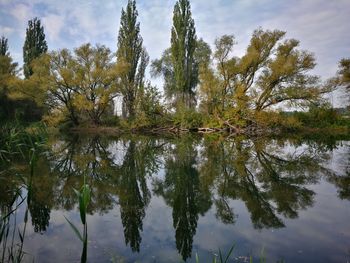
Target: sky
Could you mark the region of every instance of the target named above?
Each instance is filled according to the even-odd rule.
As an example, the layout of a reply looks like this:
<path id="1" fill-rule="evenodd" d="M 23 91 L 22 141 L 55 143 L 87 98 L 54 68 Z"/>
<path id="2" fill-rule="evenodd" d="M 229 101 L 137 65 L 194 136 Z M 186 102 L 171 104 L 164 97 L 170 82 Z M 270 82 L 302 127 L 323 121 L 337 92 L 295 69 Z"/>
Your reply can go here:
<path id="1" fill-rule="evenodd" d="M 350 24 L 349 20 L 350 8 L 350 0 L 191 0 L 192 14 L 195 21 L 198 37 L 202 38 L 213 47 L 215 39 L 225 34 L 233 34 L 237 42 L 233 54 L 239 56 L 243 55 L 254 30 L 260 27 L 264 29 L 279 29 L 287 32 L 286 38 L 294 38 L 300 40 L 300 48 L 308 50 L 315 54 L 318 64 L 312 73 L 319 75 L 324 80 L 335 75 L 340 58 L 350 57 Z M 65 48 L 73 49 L 87 42 L 106 45 L 115 53 L 117 45 L 117 37 L 119 26 L 121 9 L 126 6 L 127 0 L 0 0 L 0 33 L 9 39 L 10 52 L 14 60 L 22 64 L 22 49 L 28 20 L 37 17 L 41 19 L 50 51 Z M 175 0 L 137 0 L 137 6 L 144 44 L 152 60 L 160 57 L 163 50 L 170 46 L 170 31 L 172 23 L 172 13 Z"/>

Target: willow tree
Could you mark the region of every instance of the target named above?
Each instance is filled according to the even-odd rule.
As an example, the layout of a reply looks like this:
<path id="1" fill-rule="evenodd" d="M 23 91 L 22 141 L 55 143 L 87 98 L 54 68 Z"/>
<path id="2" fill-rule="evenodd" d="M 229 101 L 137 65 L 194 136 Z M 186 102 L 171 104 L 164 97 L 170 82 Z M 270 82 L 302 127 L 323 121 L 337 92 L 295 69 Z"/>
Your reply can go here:
<path id="1" fill-rule="evenodd" d="M 24 63 L 23 68 L 25 77 L 28 78 L 33 74 L 33 70 L 31 64 L 33 60 L 37 58 L 42 54 L 47 52 L 48 48 L 47 43 L 45 39 L 44 29 L 39 19 L 35 18 L 28 21 L 28 26 L 26 30 L 26 35 L 25 42 L 23 48 L 23 55 Z"/>
<path id="2" fill-rule="evenodd" d="M 135 114 L 135 102 L 139 88 L 144 84 L 145 71 L 149 61 L 149 57 L 143 45 L 143 40 L 140 33 L 140 24 L 137 20 L 138 14 L 136 7 L 136 0 L 129 0 L 126 9 L 122 8 L 118 40 L 117 61 L 128 65 L 128 69 L 122 77 L 121 94 L 123 97 L 123 116 L 125 117 L 134 118 Z"/>
<path id="3" fill-rule="evenodd" d="M 56 117 L 60 120 L 68 119 L 77 125 L 84 121 L 96 124 L 100 124 L 104 115 L 113 109 L 113 100 L 119 93 L 121 79 L 120 76 L 125 72 L 125 65 L 113 63 L 113 56 L 110 50 L 104 46 L 99 46 L 93 47 L 88 43 L 74 50 L 74 54 L 66 49 L 49 53 L 49 54 L 42 56 L 33 63 L 34 73 L 28 81 L 26 91 L 36 98 L 36 102 L 45 104 L 50 108 L 48 120 L 52 121 Z M 39 87 L 40 92 L 36 92 Z"/>
<path id="4" fill-rule="evenodd" d="M 314 55 L 312 53 L 298 49 L 299 41 L 293 39 L 283 40 L 285 32 L 277 30 L 273 31 L 258 29 L 253 34 L 245 54 L 241 57 L 236 57 L 231 55 L 235 42 L 233 36 L 224 36 L 216 40 L 216 50 L 214 56 L 216 67 L 208 70 L 210 74 L 201 76 L 201 87 L 202 103 L 213 106 L 218 111 L 220 116 L 229 119 L 235 116 L 241 119 L 245 118 L 249 119 L 249 113 L 259 112 L 273 108 L 284 103 L 288 103 L 294 106 L 304 106 L 319 100 L 322 93 L 329 91 L 328 87 L 322 85 L 318 77 L 308 73 L 316 66 Z M 220 99 L 214 103 L 207 98 L 213 98 L 213 93 Z"/>

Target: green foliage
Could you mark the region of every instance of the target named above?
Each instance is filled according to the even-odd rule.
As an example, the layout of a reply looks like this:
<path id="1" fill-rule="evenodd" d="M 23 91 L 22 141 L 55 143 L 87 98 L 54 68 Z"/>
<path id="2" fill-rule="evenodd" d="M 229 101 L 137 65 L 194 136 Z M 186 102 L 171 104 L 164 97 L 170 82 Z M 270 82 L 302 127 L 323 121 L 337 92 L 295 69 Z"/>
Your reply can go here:
<path id="1" fill-rule="evenodd" d="M 233 125 L 237 118 L 244 120 L 251 121 L 255 113 L 267 110 L 274 106 L 285 103 L 295 106 L 304 106 L 319 101 L 323 93 L 330 91 L 330 85 L 321 85 L 318 78 L 306 73 L 315 67 L 315 60 L 312 54 L 306 51 L 298 50 L 299 42 L 293 39 L 281 41 L 286 33 L 278 30 L 273 31 L 258 29 L 253 34 L 245 55 L 240 58 L 231 56 L 235 42 L 233 35 L 225 35 L 215 41 L 216 49 L 214 53 L 215 68 L 208 67 L 203 69 L 200 78 L 201 111 L 213 117 L 226 118 L 233 114 L 237 117 L 229 120 Z"/>
<path id="2" fill-rule="evenodd" d="M 203 126 L 203 119 L 202 115 L 193 109 L 192 109 L 185 107 L 180 107 L 177 111 L 173 116 L 173 123 L 181 128 L 190 129 L 195 129 Z"/>
<path id="3" fill-rule="evenodd" d="M 253 115 L 253 119 L 255 123 L 256 121 L 257 126 L 263 129 L 272 129 L 274 130 L 282 128 L 283 129 L 292 131 L 293 130 L 297 130 L 301 128 L 302 124 L 302 123 L 298 118 L 293 115 L 291 116 L 282 113 L 271 111 L 261 111 L 259 112 L 255 112 Z"/>
<path id="4" fill-rule="evenodd" d="M 162 55 L 160 59 L 153 60 L 151 64 L 151 75 L 154 77 L 159 77 L 163 76 L 164 82 L 163 88 L 165 93 L 165 97 L 169 100 L 172 100 L 174 94 L 176 90 L 176 85 L 174 71 L 171 54 L 171 49 L 169 48 L 162 53 Z"/>
<path id="5" fill-rule="evenodd" d="M 17 68 L 18 64 L 14 63 L 8 51 L 8 41 L 6 37 L 1 37 L 0 40 L 0 120 L 9 119 L 14 118 L 15 112 L 14 104 L 10 97 L 11 88 L 17 80 L 18 69 Z"/>
<path id="6" fill-rule="evenodd" d="M 91 198 L 91 190 L 89 185 L 85 183 L 86 179 L 84 175 L 84 183 L 80 190 L 80 191 L 74 189 L 74 191 L 79 201 L 79 206 L 80 218 L 83 225 L 83 235 L 81 235 L 81 234 L 77 227 L 69 220 L 65 217 L 66 220 L 69 224 L 73 231 L 76 235 L 82 242 L 83 244 L 83 248 L 81 258 L 81 263 L 86 263 L 87 261 L 87 248 L 88 240 L 87 223 L 86 219 L 87 211 Z"/>
<path id="7" fill-rule="evenodd" d="M 46 128 L 43 124 L 39 123 L 30 127 L 25 127 L 17 123 L 6 123 L 1 126 L 0 131 L 0 162 L 5 163 L 10 162 L 17 157 L 21 157 L 27 160 L 32 159 L 33 151 L 37 151 L 38 148 L 42 149 L 47 139 L 47 132 Z"/>
<path id="8" fill-rule="evenodd" d="M 311 107 L 309 111 L 307 112 L 296 112 L 292 115 L 296 118 L 301 122 L 304 127 L 319 128 L 333 127 L 342 126 L 347 126 L 346 122 L 334 109 L 327 105 L 320 105 L 322 106 L 317 106 Z"/>
<path id="9" fill-rule="evenodd" d="M 28 120 L 42 119 L 51 126 L 103 125 L 114 126 L 119 125 L 129 128 L 141 128 L 175 124 L 180 127 L 192 130 L 201 126 L 240 131 L 249 126 L 259 126 L 263 128 L 275 128 L 279 126 L 289 129 L 298 129 L 309 118 L 301 115 L 291 116 L 280 115 L 273 111 L 279 106 L 307 107 L 324 102 L 322 95 L 341 85 L 349 86 L 350 72 L 350 59 L 340 60 L 338 75 L 322 84 L 318 76 L 308 74 L 316 65 L 314 54 L 299 48 L 299 41 L 294 39 L 285 39 L 286 32 L 278 30 L 264 30 L 260 28 L 254 31 L 249 44 L 244 55 L 240 57 L 232 56 L 236 42 L 233 35 L 225 35 L 215 40 L 215 48 L 214 53 L 203 39 L 197 39 L 195 25 L 189 0 L 178 0 L 174 6 L 170 48 L 164 51 L 161 58 L 153 61 L 151 72 L 152 76 L 164 76 L 164 96 L 170 103 L 165 107 L 160 93 L 145 80 L 145 72 L 150 59 L 143 45 L 135 0 L 128 0 L 127 6 L 122 9 L 116 56 L 117 62 L 109 49 L 104 46 L 93 47 L 89 44 L 85 44 L 71 52 L 65 49 L 47 54 L 47 46 L 43 27 L 38 17 L 29 21 L 23 51 L 25 81 L 18 77 L 17 64 L 13 62 L 8 52 L 8 41 L 4 36 L 0 38 L 0 119 L 10 119 L 16 117 Z M 333 116 L 330 112 L 316 113 L 310 111 L 309 116 L 321 121 L 319 126 L 345 124 L 339 120 L 330 120 Z M 114 115 L 116 97 L 122 97 L 122 121 Z M 198 100 L 200 104 L 197 112 L 196 106 Z"/>
<path id="10" fill-rule="evenodd" d="M 165 113 L 165 109 L 161 102 L 161 95 L 155 86 L 151 86 L 148 82 L 148 84 L 140 89 L 137 97 L 136 106 L 137 115 L 136 115 L 132 126 L 140 128 L 145 127 L 155 126 L 161 124 L 163 120 Z"/>
<path id="11" fill-rule="evenodd" d="M 164 89 L 166 97 L 171 103 L 177 110 L 180 106 L 184 107 L 193 108 L 196 104 L 195 90 L 199 80 L 198 77 L 200 64 L 209 64 L 211 52 L 209 45 L 201 39 L 197 40 L 194 21 L 192 17 L 190 3 L 188 0 L 180 0 L 175 3 L 173 14 L 173 24 L 171 32 L 171 46 L 163 52 L 162 57 L 159 59 L 152 61 L 152 75 L 156 77 L 163 76 L 164 80 Z"/>
<path id="12" fill-rule="evenodd" d="M 227 254 L 225 257 L 222 253 L 220 249 L 219 250 L 219 258 L 218 260 L 216 256 L 214 257 L 212 262 L 215 263 L 225 263 L 229 262 L 229 260 L 230 256 L 234 253 L 233 252 L 235 245 L 233 245 L 227 253 Z M 201 262 L 199 260 L 199 257 L 196 253 L 196 263 L 197 263 Z"/>
<path id="13" fill-rule="evenodd" d="M 40 104 L 45 105 L 49 108 L 48 115 L 45 119 L 53 125 L 66 121 L 68 119 L 75 125 L 86 122 L 96 125 L 101 124 L 104 117 L 113 114 L 114 106 L 114 98 L 119 95 L 121 76 L 126 70 L 126 64 L 114 63 L 111 51 L 106 46 L 99 46 L 93 47 L 88 43 L 74 50 L 74 54 L 65 49 L 42 56 L 33 63 L 34 73 L 26 83 L 25 94 L 30 93 L 36 100 Z M 40 92 L 36 92 L 39 88 Z"/>
<path id="14" fill-rule="evenodd" d="M 340 76 L 340 78 L 341 84 L 346 85 L 344 86 L 348 89 L 350 89 L 350 59 L 342 59 L 339 63 L 339 69 L 338 73 Z"/>
<path id="15" fill-rule="evenodd" d="M 122 9 L 118 41 L 117 59 L 119 63 L 125 63 L 127 66 L 127 70 L 121 76 L 121 93 L 123 97 L 123 116 L 133 119 L 135 116 L 135 101 L 137 97 L 139 89 L 144 85 L 145 70 L 149 62 L 149 57 L 147 52 L 143 46 L 143 40 L 140 34 L 140 24 L 137 20 L 138 14 L 136 7 L 136 0 L 129 0 L 126 9 Z"/>
<path id="16" fill-rule="evenodd" d="M 24 63 L 23 68 L 25 77 L 28 78 L 33 74 L 33 69 L 31 64 L 33 60 L 37 58 L 41 55 L 47 52 L 48 48 L 45 38 L 44 29 L 39 18 L 35 18 L 28 21 L 28 26 L 26 30 L 26 35 L 25 42 L 23 48 L 23 57 Z"/>
<path id="17" fill-rule="evenodd" d="M 174 6 L 173 19 L 173 26 L 171 32 L 171 59 L 174 71 L 175 89 L 174 94 L 177 99 L 181 101 L 182 105 L 190 108 L 195 105 L 195 92 L 194 90 L 198 82 L 198 67 L 195 60 L 194 55 L 197 43 L 196 31 L 194 21 L 192 17 L 190 3 L 188 0 L 178 0 Z"/>
<path id="18" fill-rule="evenodd" d="M 4 56 L 8 55 L 8 39 L 3 36 L 1 36 L 0 41 L 0 56 Z"/>

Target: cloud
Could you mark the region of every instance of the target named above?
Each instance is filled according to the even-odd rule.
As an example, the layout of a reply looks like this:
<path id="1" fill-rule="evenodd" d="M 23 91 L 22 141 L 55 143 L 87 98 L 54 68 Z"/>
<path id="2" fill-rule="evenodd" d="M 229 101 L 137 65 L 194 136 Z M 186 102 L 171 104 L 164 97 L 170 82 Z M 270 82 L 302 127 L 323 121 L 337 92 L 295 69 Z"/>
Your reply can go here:
<path id="1" fill-rule="evenodd" d="M 0 24 L 0 30 L 1 34 L 6 35 L 10 35 L 13 31 L 14 33 L 14 29 L 10 27 L 6 26 L 1 26 Z"/>
<path id="2" fill-rule="evenodd" d="M 60 33 L 62 29 L 65 24 L 64 17 L 59 15 L 51 14 L 49 14 L 42 19 L 45 26 L 45 31 L 47 34 L 49 38 L 49 40 L 54 41 L 58 41 L 60 36 Z"/>
<path id="3" fill-rule="evenodd" d="M 17 4 L 12 7 L 9 12 L 17 21 L 22 22 L 26 21 L 32 18 L 32 11 L 33 11 L 29 5 L 20 3 L 21 4 Z"/>
<path id="4" fill-rule="evenodd" d="M 213 46 L 214 39 L 224 34 L 234 34 L 238 43 L 235 47 L 235 55 L 242 55 L 245 51 L 253 30 L 261 26 L 266 29 L 278 29 L 287 30 L 287 38 L 295 38 L 301 41 L 301 47 L 316 53 L 318 64 L 315 72 L 325 78 L 335 74 L 338 60 L 343 57 L 348 57 L 350 53 L 350 38 L 346 37 L 349 31 L 348 14 L 350 10 L 350 1 L 346 0 L 329 1 L 325 0 L 293 0 L 289 1 L 257 0 L 191 0 L 192 12 L 196 25 L 198 35 Z M 4 34 L 10 38 L 10 47 L 11 53 L 20 53 L 24 38 L 25 28 L 28 20 L 36 16 L 42 19 L 48 43 L 50 49 L 73 48 L 87 42 L 104 44 L 115 51 L 117 44 L 117 35 L 119 26 L 121 9 L 126 5 L 127 0 L 118 1 L 112 0 L 99 1 L 95 0 L 58 1 L 54 0 L 33 0 L 29 1 L 19 0 L 0 0 L 0 34 Z M 153 0 L 138 0 L 137 4 L 144 43 L 152 59 L 158 58 L 164 49 L 170 46 L 170 31 L 172 23 L 172 14 L 175 1 Z"/>

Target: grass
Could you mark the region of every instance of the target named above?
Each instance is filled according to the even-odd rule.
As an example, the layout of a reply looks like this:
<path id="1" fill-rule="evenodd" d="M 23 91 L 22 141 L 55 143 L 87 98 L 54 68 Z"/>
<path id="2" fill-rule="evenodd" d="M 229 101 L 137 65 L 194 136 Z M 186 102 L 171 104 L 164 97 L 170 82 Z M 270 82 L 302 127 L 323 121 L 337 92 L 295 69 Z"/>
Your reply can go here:
<path id="1" fill-rule="evenodd" d="M 86 218 L 88 205 L 89 205 L 91 197 L 91 190 L 88 184 L 86 184 L 86 177 L 84 174 L 84 183 L 80 190 L 80 191 L 73 189 L 76 194 L 79 201 L 79 209 L 81 222 L 83 226 L 83 234 L 81 234 L 77 227 L 69 220 L 65 217 L 66 220 L 69 224 L 73 231 L 83 244 L 83 249 L 81 257 L 81 263 L 83 263 L 87 262 L 87 245 L 88 239 L 87 222 Z"/>
<path id="2" fill-rule="evenodd" d="M 225 263 L 232 262 L 233 260 L 233 258 L 230 262 L 230 258 L 234 255 L 233 254 L 235 246 L 234 244 L 229 250 L 227 253 L 223 254 L 220 248 L 217 255 L 215 254 L 212 260 L 213 263 Z M 259 262 L 262 263 L 266 263 L 265 251 L 263 248 L 261 251 Z M 196 263 L 200 263 L 200 259 L 197 253 L 196 254 Z M 251 255 L 249 258 L 249 263 L 254 263 L 253 257 Z M 277 261 L 277 263 L 282 263 L 284 262 L 282 259 L 281 261 Z M 246 262 L 245 260 L 244 262 Z"/>
<path id="3" fill-rule="evenodd" d="M 29 128 L 25 127 L 15 121 L 14 123 L 7 123 L 0 127 L 0 162 L 5 163 L 10 163 L 12 159 L 19 156 L 24 159 L 30 161 L 32 157 L 34 151 L 38 152 L 39 148 L 43 148 L 46 142 L 47 136 L 48 136 L 46 126 L 40 123 L 33 126 Z"/>
<path id="4" fill-rule="evenodd" d="M 28 220 L 29 206 L 30 206 L 32 191 L 32 182 L 35 168 L 39 153 L 42 151 L 46 142 L 47 135 L 45 127 L 41 125 L 32 128 L 28 130 L 17 123 L 4 124 L 0 129 L 0 143 L 1 147 L 0 152 L 0 161 L 4 164 L 10 163 L 13 158 L 20 156 L 27 161 L 30 168 L 30 175 L 28 180 L 21 176 L 23 183 L 24 184 L 16 189 L 14 197 L 7 206 L 7 211 L 0 219 L 0 244 L 2 248 L 1 258 L 0 262 L 22 262 L 26 253 L 23 250 Z M 17 210 L 26 200 L 26 207 L 24 217 L 24 225 L 22 230 L 16 228 L 17 224 Z M 25 188 L 27 193 L 25 197 L 22 196 L 23 188 Z M 13 226 L 11 228 L 11 222 L 13 222 Z M 16 236 L 19 238 L 19 243 L 17 240 Z"/>

